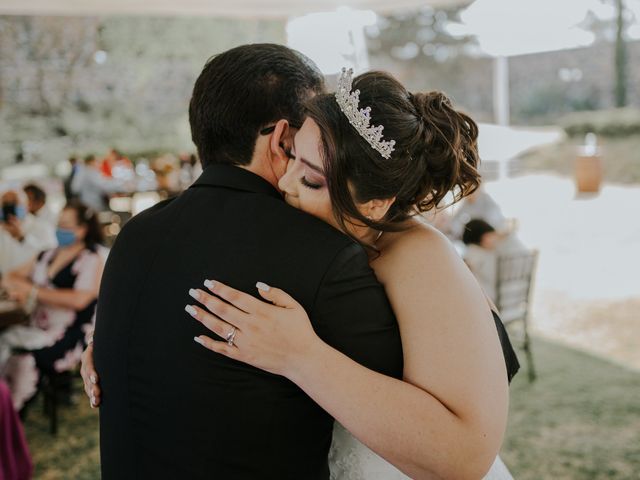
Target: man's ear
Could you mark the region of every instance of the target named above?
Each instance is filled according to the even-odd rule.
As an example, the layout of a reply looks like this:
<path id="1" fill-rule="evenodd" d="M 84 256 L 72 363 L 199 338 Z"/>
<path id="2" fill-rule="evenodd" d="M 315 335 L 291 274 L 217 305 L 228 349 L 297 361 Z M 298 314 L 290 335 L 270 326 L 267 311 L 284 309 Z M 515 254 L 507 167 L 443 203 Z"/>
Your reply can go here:
<path id="1" fill-rule="evenodd" d="M 290 127 L 288 121 L 284 119 L 280 119 L 276 124 L 270 140 L 270 149 L 272 161 L 282 161 L 285 167 L 285 169 L 289 159 L 288 153 L 291 149 L 291 143 L 292 143 Z"/>
<path id="2" fill-rule="evenodd" d="M 289 153 L 292 148 L 293 136 L 293 132 L 287 120 L 281 119 L 275 125 L 274 130 L 271 136 L 269 144 L 269 156 L 271 169 L 277 181 L 286 173 L 289 160 Z"/>

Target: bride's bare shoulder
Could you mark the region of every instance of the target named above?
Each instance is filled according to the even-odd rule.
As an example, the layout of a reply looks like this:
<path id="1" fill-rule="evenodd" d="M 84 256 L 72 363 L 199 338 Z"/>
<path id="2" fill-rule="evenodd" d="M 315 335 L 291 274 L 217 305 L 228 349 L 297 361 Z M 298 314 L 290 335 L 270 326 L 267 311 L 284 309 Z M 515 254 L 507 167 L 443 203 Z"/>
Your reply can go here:
<path id="1" fill-rule="evenodd" d="M 393 233 L 385 234 L 382 238 L 386 237 L 385 242 L 381 244 L 381 260 L 386 259 L 393 262 L 408 257 L 443 258 L 449 258 L 450 255 L 457 255 L 453 246 L 446 236 L 432 226 L 420 221 L 416 219 L 412 219 L 405 230 Z"/>
<path id="2" fill-rule="evenodd" d="M 408 228 L 400 232 L 386 233 L 382 236 L 378 245 L 380 254 L 371 264 L 381 282 L 387 286 L 391 280 L 396 280 L 400 277 L 420 277 L 420 281 L 424 280 L 425 275 L 430 277 L 444 271 L 460 271 L 464 264 L 451 243 L 446 236 L 433 227 L 414 219 L 408 224 Z"/>

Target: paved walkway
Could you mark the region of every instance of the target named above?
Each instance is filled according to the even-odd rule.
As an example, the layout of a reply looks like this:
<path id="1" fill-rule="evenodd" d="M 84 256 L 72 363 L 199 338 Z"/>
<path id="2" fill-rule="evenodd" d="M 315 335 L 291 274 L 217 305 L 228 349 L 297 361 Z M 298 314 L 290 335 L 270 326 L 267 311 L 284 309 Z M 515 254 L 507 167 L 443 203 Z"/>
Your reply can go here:
<path id="1" fill-rule="evenodd" d="M 605 356 L 615 361 L 640 369 L 640 186 L 605 185 L 599 195 L 577 196 L 573 180 L 556 176 L 535 174 L 486 183 L 486 189 L 501 206 L 506 216 L 519 219 L 519 235 L 525 243 L 540 250 L 540 258 L 533 300 L 532 321 L 533 329 L 538 333 Z"/>

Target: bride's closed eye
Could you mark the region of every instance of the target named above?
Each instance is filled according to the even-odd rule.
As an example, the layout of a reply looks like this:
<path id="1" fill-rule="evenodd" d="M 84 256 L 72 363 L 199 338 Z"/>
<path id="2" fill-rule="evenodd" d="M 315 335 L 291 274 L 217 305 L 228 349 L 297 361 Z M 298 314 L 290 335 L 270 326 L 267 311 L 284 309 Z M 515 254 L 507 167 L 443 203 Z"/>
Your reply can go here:
<path id="1" fill-rule="evenodd" d="M 321 189 L 324 185 L 310 182 L 304 175 L 300 179 L 301 184 L 306 187 L 313 190 L 317 190 Z"/>

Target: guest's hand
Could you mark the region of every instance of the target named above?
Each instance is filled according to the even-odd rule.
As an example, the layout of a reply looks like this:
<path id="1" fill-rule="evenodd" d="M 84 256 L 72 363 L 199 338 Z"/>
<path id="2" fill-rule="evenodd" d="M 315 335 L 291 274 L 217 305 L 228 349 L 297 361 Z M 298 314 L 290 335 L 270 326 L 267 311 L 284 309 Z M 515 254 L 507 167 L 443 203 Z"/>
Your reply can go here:
<path id="1" fill-rule="evenodd" d="M 11 215 L 2 225 L 7 232 L 16 240 L 21 241 L 24 239 L 24 233 L 21 222 L 17 217 Z"/>
<path id="2" fill-rule="evenodd" d="M 283 291 L 259 282 L 256 286 L 261 297 L 270 303 L 264 302 L 250 295 L 227 286 L 219 282 L 208 281 L 204 284 L 213 295 L 203 290 L 190 290 L 190 295 L 207 308 L 206 310 L 194 305 L 187 305 L 186 311 L 220 337 L 223 341 L 217 341 L 203 335 L 193 339 L 208 349 L 228 357 L 276 374 L 290 377 L 295 367 L 314 345 L 321 343 L 313 329 L 307 314 L 295 300 Z"/>
<path id="3" fill-rule="evenodd" d="M 22 279 L 12 279 L 7 281 L 6 286 L 9 296 L 11 299 L 16 301 L 22 305 L 25 305 L 33 287 L 32 283 L 26 280 Z"/>
<path id="4" fill-rule="evenodd" d="M 93 363 L 93 342 L 91 341 L 83 353 L 81 359 L 81 367 L 80 372 L 83 380 L 85 392 L 89 398 L 91 407 L 96 409 L 100 404 L 100 400 L 101 391 L 99 385 L 99 379 Z"/>

